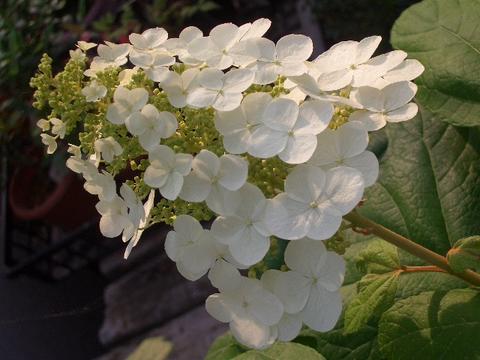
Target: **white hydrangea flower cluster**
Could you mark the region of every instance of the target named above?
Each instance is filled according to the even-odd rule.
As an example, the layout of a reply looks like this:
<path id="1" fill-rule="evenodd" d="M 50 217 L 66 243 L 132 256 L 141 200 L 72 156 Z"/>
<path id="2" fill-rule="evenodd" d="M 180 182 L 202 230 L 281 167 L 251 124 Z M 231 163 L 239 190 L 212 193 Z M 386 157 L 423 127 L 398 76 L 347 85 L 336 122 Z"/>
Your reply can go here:
<path id="1" fill-rule="evenodd" d="M 210 296 L 206 303 L 207 311 L 218 320 L 227 323 L 237 340 L 248 347 L 262 349 L 277 341 L 289 341 L 297 336 L 303 324 L 317 331 L 327 331 L 333 328 L 341 313 L 342 303 L 339 291 L 346 270 L 342 257 L 327 249 L 322 241 L 331 238 L 340 228 L 343 216 L 352 211 L 362 198 L 365 187 L 375 184 L 378 174 L 378 162 L 374 154 L 367 150 L 368 132 L 380 129 L 388 122 L 406 121 L 414 117 L 418 109 L 412 100 L 417 88 L 411 81 L 422 73 L 423 67 L 417 60 L 406 60 L 407 54 L 399 50 L 372 57 L 382 39 L 377 35 L 362 40 L 341 42 L 309 62 L 314 47 L 309 37 L 295 34 L 284 36 L 276 43 L 262 37 L 271 25 L 267 18 L 239 26 L 229 23 L 217 26 L 206 35 L 196 27 L 186 27 L 177 38 L 169 38 L 165 29 L 157 28 L 130 35 L 130 44 L 98 44 L 98 53 L 84 74 L 92 79 L 82 92 L 88 102 L 98 102 L 107 95 L 107 89 L 98 82 L 97 74 L 111 67 L 121 68 L 120 81 L 106 112 L 106 118 L 113 126 L 124 127 L 131 137 L 135 137 L 148 156 L 148 164 L 142 180 L 152 189 L 144 205 L 129 185 L 121 184 L 119 195 L 113 176 L 98 166 L 102 163 L 110 163 L 126 150 L 112 137 L 98 137 L 95 142 L 95 153 L 84 160 L 78 147 L 71 146 L 68 167 L 85 178 L 85 190 L 99 197 L 100 230 L 107 238 L 122 235 L 123 242 L 129 241 L 126 257 L 137 243 L 144 228 L 148 227 L 156 190 L 165 200 L 181 199 L 190 203 L 204 203 L 217 215 L 210 229 L 205 229 L 193 216 L 179 215 L 165 242 L 166 253 L 184 277 L 193 281 L 207 274 L 219 293 Z M 165 142 L 179 131 L 179 120 L 173 112 L 159 110 L 150 102 L 148 89 L 128 87 L 132 74 L 142 71 L 166 96 L 171 106 L 177 109 L 212 109 L 215 115 L 211 125 L 223 140 L 224 155 L 219 156 L 206 148 L 196 153 L 179 153 Z M 248 181 L 251 158 L 264 160 L 275 157 L 290 168 L 282 189 L 268 199 L 260 187 Z M 269 250 L 272 236 L 289 241 L 283 260 L 288 271 L 268 270 L 258 279 L 242 276 L 240 271 L 261 262 Z M 58 136 L 62 137 L 61 123 L 52 119 L 38 125 Z M 277 94 L 255 90 L 280 80 L 286 90 Z M 55 137 L 43 133 L 43 140 L 53 152 Z M 80 51 L 86 52 L 92 45 L 83 43 L 78 45 Z M 130 60 L 134 68 L 122 68 Z"/>

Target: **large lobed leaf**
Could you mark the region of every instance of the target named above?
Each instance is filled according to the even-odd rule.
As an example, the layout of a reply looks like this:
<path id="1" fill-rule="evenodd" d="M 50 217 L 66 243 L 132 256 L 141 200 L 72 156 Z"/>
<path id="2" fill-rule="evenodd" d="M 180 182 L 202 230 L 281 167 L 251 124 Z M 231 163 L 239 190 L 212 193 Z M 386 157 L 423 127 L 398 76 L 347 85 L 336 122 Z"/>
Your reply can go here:
<path id="1" fill-rule="evenodd" d="M 389 146 L 381 162 L 379 181 L 366 192 L 367 202 L 360 210 L 362 214 L 403 235 L 441 254 L 445 254 L 459 238 L 480 234 L 480 137 L 478 128 L 458 128 L 440 121 L 428 111 L 421 109 L 416 118 L 405 123 L 389 124 L 387 131 Z"/>
<path id="2" fill-rule="evenodd" d="M 426 0 L 412 6 L 403 13 L 395 24 L 392 30 L 391 40 L 394 47 L 408 52 L 409 57 L 417 59 L 427 68 L 421 78 L 416 81 L 419 86 L 417 101 L 440 119 L 459 126 L 471 126 L 480 125 L 480 67 L 480 0 Z"/>
<path id="3" fill-rule="evenodd" d="M 478 343 L 480 331 L 480 292 L 468 289 L 446 292 L 426 292 L 398 302 L 383 315 L 379 325 L 378 343 L 383 354 L 389 359 L 408 360 L 418 358 L 425 360 L 452 359 L 480 359 L 480 348 Z"/>

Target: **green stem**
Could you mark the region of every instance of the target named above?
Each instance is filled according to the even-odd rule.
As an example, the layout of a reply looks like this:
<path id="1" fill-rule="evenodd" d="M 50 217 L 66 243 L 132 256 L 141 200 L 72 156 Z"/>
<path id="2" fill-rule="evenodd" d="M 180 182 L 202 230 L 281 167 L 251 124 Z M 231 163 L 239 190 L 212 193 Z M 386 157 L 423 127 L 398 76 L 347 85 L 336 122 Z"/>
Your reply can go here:
<path id="1" fill-rule="evenodd" d="M 361 215 L 357 211 L 353 211 L 350 213 L 343 217 L 354 225 L 367 230 L 371 233 L 380 237 L 386 241 L 431 264 L 455 276 L 460 278 L 469 283 L 476 286 L 480 286 L 480 274 L 470 270 L 467 270 L 461 273 L 455 273 L 450 267 L 446 258 L 388 229 Z"/>

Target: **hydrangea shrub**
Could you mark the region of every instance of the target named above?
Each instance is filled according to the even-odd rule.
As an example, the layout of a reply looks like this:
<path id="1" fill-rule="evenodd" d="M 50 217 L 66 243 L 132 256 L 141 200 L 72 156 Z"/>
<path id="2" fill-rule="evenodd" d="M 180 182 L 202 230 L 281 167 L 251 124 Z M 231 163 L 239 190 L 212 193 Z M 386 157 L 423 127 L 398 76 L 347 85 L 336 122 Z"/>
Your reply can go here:
<path id="1" fill-rule="evenodd" d="M 453 273 L 473 284 L 480 284 L 471 270 L 455 271 L 424 249 L 411 249 L 411 241 L 362 217 L 354 209 L 362 204 L 366 188 L 375 191 L 380 165 L 374 153 L 368 150 L 369 133 L 415 118 L 420 108 L 412 100 L 418 89 L 412 81 L 423 73 L 424 66 L 401 49 L 374 56 L 381 39 L 375 35 L 359 41 L 342 41 L 312 60 L 313 44 L 309 37 L 297 34 L 286 35 L 275 43 L 264 37 L 271 24 L 267 18 L 239 26 L 229 23 L 216 26 L 207 35 L 195 27 L 186 27 L 177 38 L 170 38 L 162 27 L 130 35 L 128 44 L 78 42 L 62 72 L 53 76 L 50 58 L 45 55 L 31 84 L 36 88 L 34 105 L 49 115 L 38 122 L 48 154 L 56 151 L 60 139 L 69 139 L 67 166 L 85 179 L 85 191 L 98 196 L 97 210 L 100 214 L 100 232 L 107 237 L 121 237 L 126 244 L 125 259 L 138 243 L 144 230 L 160 222 L 174 226 L 165 239 L 165 252 L 185 278 L 194 281 L 206 275 L 218 292 L 208 297 L 205 308 L 216 320 L 227 323 L 235 340 L 247 348 L 276 352 L 277 342 L 288 342 L 307 336 L 305 331 L 325 333 L 335 328 L 342 313 L 342 291 L 350 248 L 352 230 L 379 235 L 397 246 L 370 244 L 358 254 L 367 274 L 357 296 L 344 311 L 345 334 L 356 334 L 379 312 L 386 310 L 393 303 L 400 273 L 415 271 L 400 264 L 398 247 L 429 261 L 440 271 Z M 118 185 L 117 176 L 131 178 Z M 96 49 L 97 55 L 90 59 L 88 54 Z"/>

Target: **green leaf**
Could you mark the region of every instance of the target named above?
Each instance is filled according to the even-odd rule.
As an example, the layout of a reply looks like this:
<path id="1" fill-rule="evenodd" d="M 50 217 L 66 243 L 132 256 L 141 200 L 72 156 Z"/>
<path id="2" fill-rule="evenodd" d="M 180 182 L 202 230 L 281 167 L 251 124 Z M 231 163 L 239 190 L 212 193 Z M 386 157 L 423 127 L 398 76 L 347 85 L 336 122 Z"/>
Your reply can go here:
<path id="1" fill-rule="evenodd" d="M 397 290 L 395 296 L 395 300 L 403 299 L 409 297 L 428 291 L 447 291 L 455 289 L 464 288 L 468 286 L 466 282 L 450 274 L 439 272 L 413 272 L 409 273 L 401 273 L 398 279 Z"/>
<path id="2" fill-rule="evenodd" d="M 408 52 L 409 57 L 417 59 L 422 62 L 426 69 L 423 75 L 416 81 L 419 86 L 417 101 L 440 119 L 456 125 L 465 126 L 471 126 L 480 125 L 480 59 L 480 28 L 477 23 L 480 16 L 480 0 L 426 0 L 412 6 L 404 12 L 396 22 L 392 30 L 391 41 L 394 47 Z"/>
<path id="3" fill-rule="evenodd" d="M 377 239 L 369 243 L 369 244 L 366 248 L 358 253 L 357 258 L 357 264 L 364 272 L 369 273 L 382 274 L 400 268 L 400 262 L 397 249 L 395 246 L 381 239 Z"/>
<path id="4" fill-rule="evenodd" d="M 325 358 L 318 352 L 311 348 L 298 343 L 283 343 L 279 342 L 274 344 L 273 346 L 265 350 L 250 350 L 234 358 L 236 360 L 289 360 L 293 359 L 312 360 L 325 360 Z"/>
<path id="5" fill-rule="evenodd" d="M 173 347 L 171 342 L 166 341 L 161 337 L 152 337 L 144 340 L 138 347 L 126 360 L 166 360 Z"/>
<path id="6" fill-rule="evenodd" d="M 303 330 L 299 336 L 294 341 L 314 348 L 325 356 L 329 360 L 380 360 L 382 358 L 378 350 L 378 346 L 376 341 L 377 331 L 376 327 L 366 325 L 353 334 L 345 334 L 343 327 L 340 326 L 326 333 L 320 333 L 309 329 Z"/>
<path id="7" fill-rule="evenodd" d="M 480 212 L 480 138 L 479 130 L 475 128 L 458 128 L 439 121 L 427 111 L 421 109 L 416 118 L 404 123 L 390 124 L 387 128 L 389 146 L 381 162 L 379 181 L 366 191 L 367 202 L 359 209 L 360 213 L 385 226 L 440 254 L 446 254 L 457 239 L 480 233 L 480 222 L 477 217 Z"/>
<path id="8" fill-rule="evenodd" d="M 473 290 L 466 289 L 447 292 L 427 292 L 399 301 L 383 315 L 379 324 L 379 331 L 378 340 L 381 351 L 388 359 L 403 360 L 417 359 L 420 355 L 422 360 L 437 360 L 480 359 L 480 348 L 478 344 L 480 331 L 480 292 Z"/>
<path id="9" fill-rule="evenodd" d="M 215 340 L 209 349 L 207 354 L 204 360 L 226 360 L 233 359 L 237 356 L 245 352 L 246 350 L 245 348 L 238 344 L 234 338 L 229 332 L 215 339 Z"/>
<path id="10" fill-rule="evenodd" d="M 480 271 L 480 236 L 472 236 L 470 237 L 464 238 L 456 242 L 455 246 L 448 252 L 447 257 L 450 266 L 454 271 L 458 272 L 462 272 L 468 269 L 471 269 L 475 271 Z"/>
<path id="11" fill-rule="evenodd" d="M 388 273 L 390 274 L 375 275 L 376 278 L 367 285 L 363 287 L 356 297 L 352 299 L 345 310 L 344 321 L 345 322 L 344 329 L 346 335 L 360 330 L 371 319 L 379 315 L 393 304 L 395 296 L 398 278 L 398 273 Z"/>

